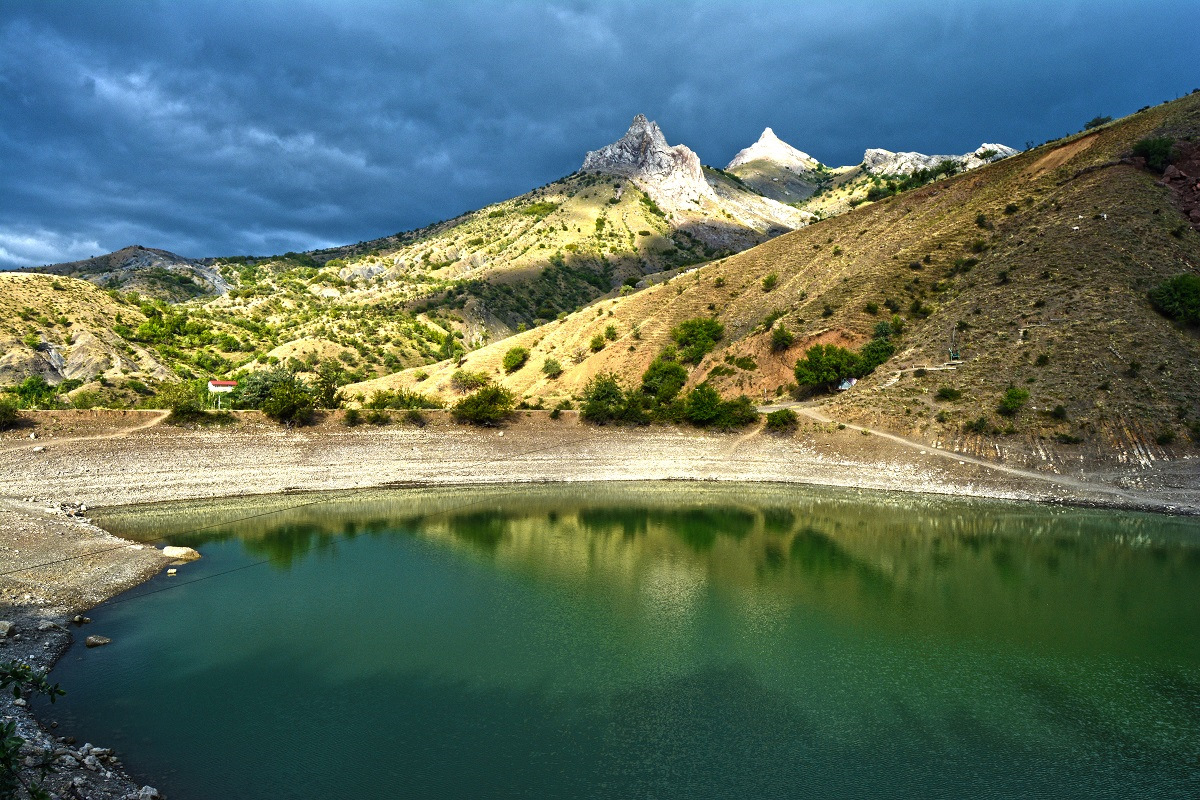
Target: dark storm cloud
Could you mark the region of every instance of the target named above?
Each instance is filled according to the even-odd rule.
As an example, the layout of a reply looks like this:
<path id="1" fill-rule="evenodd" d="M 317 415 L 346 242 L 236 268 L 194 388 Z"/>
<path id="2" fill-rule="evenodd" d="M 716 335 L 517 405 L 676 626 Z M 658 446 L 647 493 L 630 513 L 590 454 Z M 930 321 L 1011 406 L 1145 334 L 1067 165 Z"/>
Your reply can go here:
<path id="1" fill-rule="evenodd" d="M 866 147 L 960 153 L 986 140 L 1018 146 L 1071 132 L 1095 114 L 1120 114 L 1178 95 L 1200 82 L 1192 45 L 1200 29 L 1197 2 L 1159 2 L 1151 15 L 1136 3 L 830 3 L 243 3 L 10 3 L 0 7 L 0 268 L 74 259 L 137 243 L 194 255 L 281 252 L 356 241 L 414 227 L 517 194 L 575 170 L 585 152 L 618 137 L 638 111 L 660 121 L 670 141 L 688 143 L 706 163 L 722 165 L 766 127 L 829 164 L 857 163 Z"/>

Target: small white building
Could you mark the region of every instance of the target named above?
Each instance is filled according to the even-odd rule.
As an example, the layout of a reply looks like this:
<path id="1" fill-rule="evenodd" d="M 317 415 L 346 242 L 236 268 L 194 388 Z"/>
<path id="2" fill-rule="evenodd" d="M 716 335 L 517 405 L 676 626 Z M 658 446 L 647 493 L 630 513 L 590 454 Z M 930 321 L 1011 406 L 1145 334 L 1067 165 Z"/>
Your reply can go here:
<path id="1" fill-rule="evenodd" d="M 208 389 L 209 393 L 217 396 L 217 407 L 221 409 L 221 400 L 220 395 L 230 393 L 237 387 L 237 381 L 210 380 L 208 383 Z"/>

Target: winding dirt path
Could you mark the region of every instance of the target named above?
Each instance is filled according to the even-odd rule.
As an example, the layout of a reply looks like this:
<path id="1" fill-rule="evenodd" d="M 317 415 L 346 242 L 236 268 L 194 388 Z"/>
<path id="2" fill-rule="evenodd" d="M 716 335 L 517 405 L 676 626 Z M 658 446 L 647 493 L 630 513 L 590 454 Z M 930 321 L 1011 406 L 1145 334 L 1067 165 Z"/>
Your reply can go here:
<path id="1" fill-rule="evenodd" d="M 147 413 L 154 414 L 152 419 L 129 427 L 106 433 L 39 440 L 39 439 L 20 440 L 18 443 L 0 447 L 0 452 L 4 453 L 40 447 L 48 447 L 61 444 L 86 441 L 112 440 L 129 436 L 135 433 L 162 424 L 170 414 L 168 410 L 156 410 Z"/>
<path id="2" fill-rule="evenodd" d="M 789 408 L 819 423 L 844 425 L 848 429 L 862 431 L 896 443 L 919 452 L 978 466 L 1018 477 L 1039 481 L 1090 493 L 1097 492 L 1118 498 L 1130 504 L 1136 504 L 1145 500 L 1144 496 L 1108 485 L 1084 481 L 1060 474 L 1048 474 L 996 462 L 923 444 L 892 433 L 851 423 L 843 423 L 820 412 L 810 404 L 796 401 L 758 408 L 760 412 L 765 413 L 784 408 Z"/>

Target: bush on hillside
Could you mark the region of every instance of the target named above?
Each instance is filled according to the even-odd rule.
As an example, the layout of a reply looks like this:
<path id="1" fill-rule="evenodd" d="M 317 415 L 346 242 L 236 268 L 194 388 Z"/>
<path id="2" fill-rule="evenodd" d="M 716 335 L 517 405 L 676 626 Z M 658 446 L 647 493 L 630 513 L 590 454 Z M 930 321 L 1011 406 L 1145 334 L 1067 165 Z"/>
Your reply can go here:
<path id="1" fill-rule="evenodd" d="M 491 380 L 487 373 L 480 371 L 471 371 L 460 369 L 454 372 L 451 377 L 451 384 L 457 391 L 464 392 L 470 392 L 481 388 L 489 384 Z"/>
<path id="2" fill-rule="evenodd" d="M 642 376 L 642 391 L 660 404 L 670 403 L 687 382 L 687 370 L 675 360 L 675 354 L 673 348 L 668 348 L 653 361 Z"/>
<path id="3" fill-rule="evenodd" d="M 643 423 L 650 421 L 644 396 L 638 391 L 625 392 L 615 373 L 600 373 L 592 378 L 583 389 L 580 413 L 581 419 L 598 424 L 613 422 Z"/>
<path id="4" fill-rule="evenodd" d="M 844 380 L 859 375 L 860 358 L 854 353 L 838 346 L 817 344 L 808 348 L 804 358 L 797 362 L 794 371 L 797 382 L 800 386 L 807 386 L 819 391 L 830 392 Z"/>
<path id="5" fill-rule="evenodd" d="M 679 347 L 679 359 L 685 363 L 698 364 L 708 352 L 715 348 L 716 344 L 724 336 L 724 326 L 718 321 L 711 318 L 703 317 L 683 321 L 671 331 L 672 338 Z"/>
<path id="6" fill-rule="evenodd" d="M 458 401 L 451 409 L 452 416 L 458 421 L 483 426 L 491 426 L 499 424 L 509 418 L 514 411 L 515 399 L 513 394 L 505 388 L 495 385 L 486 385 Z"/>
<path id="7" fill-rule="evenodd" d="M 544 362 L 542 368 L 543 373 L 550 379 L 558 378 L 563 373 L 563 368 L 560 362 L 555 358 L 551 357 L 547 357 Z"/>
<path id="8" fill-rule="evenodd" d="M 790 348 L 794 342 L 794 335 L 781 323 L 772 330 L 771 346 L 772 352 L 783 352 Z"/>
<path id="9" fill-rule="evenodd" d="M 6 390 L 14 395 L 18 406 L 25 409 L 48 408 L 55 408 L 58 404 L 57 398 L 60 389 L 48 383 L 42 375 L 34 375 L 28 377 L 19 384 Z"/>
<path id="10" fill-rule="evenodd" d="M 511 373 L 521 368 L 527 361 L 529 357 L 529 351 L 527 348 L 518 346 L 510 349 L 506 352 L 502 360 L 502 367 L 506 373 Z"/>
<path id="11" fill-rule="evenodd" d="M 1010 387 L 1003 396 L 998 406 L 997 411 L 1002 415 L 1011 417 L 1016 415 L 1024 406 L 1028 401 L 1030 396 L 1027 390 Z"/>
<path id="12" fill-rule="evenodd" d="M 1134 156 L 1144 158 L 1148 167 L 1157 172 L 1162 173 L 1171 162 L 1174 143 L 1170 137 L 1150 137 L 1141 140 L 1135 144 L 1132 151 Z"/>
<path id="13" fill-rule="evenodd" d="M 154 405 L 170 411 L 166 421 L 175 424 L 192 422 L 204 417 L 206 413 L 200 392 L 200 388 L 196 382 L 175 382 L 161 385 L 156 395 Z"/>
<path id="14" fill-rule="evenodd" d="M 1200 326 L 1200 276 L 1192 274 L 1180 274 L 1161 284 L 1149 293 L 1149 298 L 1155 309 L 1165 316 L 1189 326 Z"/>

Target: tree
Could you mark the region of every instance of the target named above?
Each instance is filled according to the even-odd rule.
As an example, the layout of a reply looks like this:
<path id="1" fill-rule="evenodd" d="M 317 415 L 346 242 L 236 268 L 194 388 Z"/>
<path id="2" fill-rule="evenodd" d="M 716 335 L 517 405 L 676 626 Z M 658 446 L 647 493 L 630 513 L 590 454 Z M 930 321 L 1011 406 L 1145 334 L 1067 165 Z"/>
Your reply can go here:
<path id="1" fill-rule="evenodd" d="M 156 404 L 170 411 L 167 421 L 173 423 L 183 423 L 193 421 L 206 415 L 201 399 L 199 385 L 195 382 L 184 382 L 165 383 L 160 387 L 156 396 Z"/>
<path id="2" fill-rule="evenodd" d="M 451 409 L 452 416 L 458 421 L 483 426 L 494 426 L 504 421 L 513 413 L 515 402 L 514 394 L 499 385 L 489 384 L 462 398 Z"/>
<path id="3" fill-rule="evenodd" d="M 653 398 L 660 404 L 669 403 L 678 393 L 687 381 L 687 370 L 672 357 L 673 351 L 662 353 L 653 361 L 642 376 L 642 391 Z"/>
<path id="4" fill-rule="evenodd" d="M 600 424 L 621 419 L 625 406 L 625 394 L 616 375 L 610 372 L 595 375 L 584 387 L 580 415 L 583 420 Z"/>
<path id="5" fill-rule="evenodd" d="M 798 361 L 795 367 L 795 377 L 799 385 L 812 387 L 818 391 L 831 391 L 842 381 L 857 375 L 860 361 L 855 353 L 835 345 L 825 345 L 817 344 L 807 349 L 805 358 Z"/>
<path id="6" fill-rule="evenodd" d="M 705 382 L 695 388 L 687 395 L 685 407 L 685 418 L 693 424 L 702 427 L 715 423 L 721 415 L 722 407 L 722 401 L 718 392 Z"/>
<path id="7" fill-rule="evenodd" d="M 344 399 L 343 394 L 340 389 L 347 381 L 345 370 L 336 361 L 326 361 L 319 364 L 315 372 L 313 391 L 315 401 L 318 406 L 325 409 L 335 409 L 341 407 Z"/>
<path id="8" fill-rule="evenodd" d="M 262 410 L 269 418 L 286 425 L 305 425 L 311 421 L 315 404 L 313 395 L 306 385 L 299 381 L 279 383 L 272 388 L 269 395 L 262 405 Z"/>
<path id="9" fill-rule="evenodd" d="M 1102 126 L 1112 121 L 1114 119 L 1110 116 L 1096 116 L 1084 124 L 1084 130 L 1092 130 Z"/>

